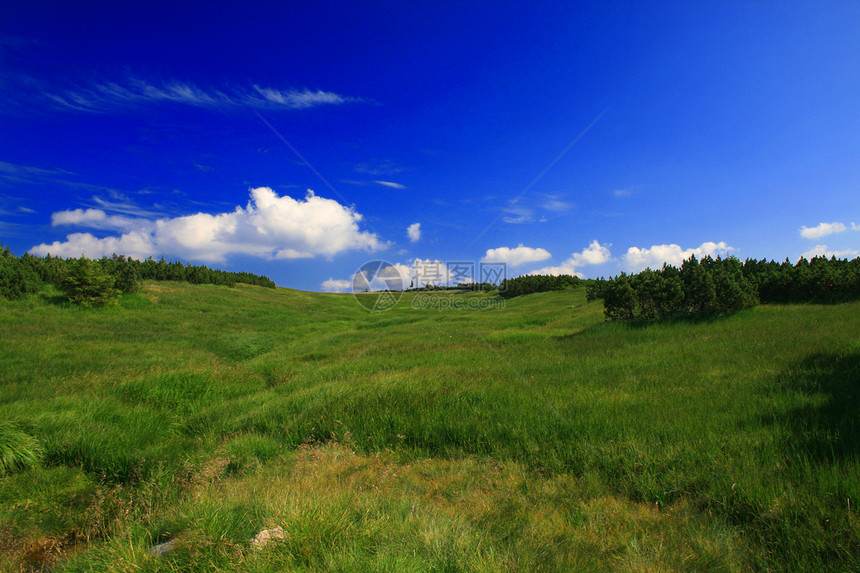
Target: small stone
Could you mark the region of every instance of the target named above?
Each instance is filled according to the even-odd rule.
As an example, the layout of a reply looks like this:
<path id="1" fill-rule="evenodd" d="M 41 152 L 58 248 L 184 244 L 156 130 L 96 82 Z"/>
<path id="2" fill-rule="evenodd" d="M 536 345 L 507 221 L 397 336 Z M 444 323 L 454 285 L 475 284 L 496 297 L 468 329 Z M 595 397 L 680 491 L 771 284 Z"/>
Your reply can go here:
<path id="1" fill-rule="evenodd" d="M 148 555 L 155 557 L 160 557 L 169 552 L 175 549 L 177 545 L 176 539 L 172 539 L 163 543 L 150 547 L 148 551 Z"/>
<path id="2" fill-rule="evenodd" d="M 261 549 L 267 545 L 273 540 L 280 540 L 286 538 L 286 533 L 282 527 L 278 526 L 270 529 L 264 529 L 257 534 L 250 542 L 252 547 L 259 549 Z"/>

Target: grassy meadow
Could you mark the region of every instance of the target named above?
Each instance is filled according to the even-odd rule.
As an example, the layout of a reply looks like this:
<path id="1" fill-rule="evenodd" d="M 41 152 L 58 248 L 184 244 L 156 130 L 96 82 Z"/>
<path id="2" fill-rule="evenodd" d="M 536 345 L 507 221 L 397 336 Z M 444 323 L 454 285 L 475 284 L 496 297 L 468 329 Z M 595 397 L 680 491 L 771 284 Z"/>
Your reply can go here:
<path id="1" fill-rule="evenodd" d="M 0 570 L 7 571 L 657 571 L 860 571 L 860 328 L 860 302 L 831 305 L 763 305 L 723 319 L 635 325 L 605 322 L 601 302 L 586 302 L 584 288 L 518 297 L 500 303 L 483 293 L 406 293 L 396 307 L 384 313 L 368 312 L 350 296 L 238 285 L 234 288 L 151 282 L 113 307 L 81 310 L 48 291 L 18 302 L 0 301 L 0 459 L 8 471 L 0 478 Z M 248 543 L 259 531 L 280 526 L 286 536 L 259 550 Z M 149 547 L 173 539 L 175 549 L 160 557 L 149 555 Z"/>

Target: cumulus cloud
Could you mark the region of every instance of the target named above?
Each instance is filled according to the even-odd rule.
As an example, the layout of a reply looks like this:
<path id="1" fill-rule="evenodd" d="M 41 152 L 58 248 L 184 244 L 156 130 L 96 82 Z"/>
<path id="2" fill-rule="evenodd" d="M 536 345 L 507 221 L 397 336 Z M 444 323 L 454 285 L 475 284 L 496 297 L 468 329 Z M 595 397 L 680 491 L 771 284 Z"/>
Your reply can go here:
<path id="1" fill-rule="evenodd" d="M 199 107 L 224 109 L 234 107 L 261 109 L 304 109 L 325 105 L 338 105 L 362 100 L 320 90 L 298 89 L 280 90 L 254 85 L 249 89 L 236 88 L 220 90 L 175 80 L 166 82 L 154 83 L 137 78 L 130 78 L 123 82 L 106 82 L 82 89 L 68 90 L 61 93 L 48 94 L 48 98 L 60 107 L 85 112 L 108 112 L 144 104 L 175 103 Z"/>
<path id="2" fill-rule="evenodd" d="M 352 282 L 344 279 L 336 279 L 330 278 L 321 284 L 322 289 L 324 292 L 341 293 L 348 292 L 352 286 Z"/>
<path id="3" fill-rule="evenodd" d="M 89 233 L 74 233 L 67 236 L 66 241 L 37 245 L 30 249 L 31 254 L 76 257 L 82 254 L 94 258 L 117 253 L 139 258 L 150 256 L 173 256 L 209 262 L 222 262 L 231 254 L 243 254 L 269 259 L 309 258 L 322 255 L 329 257 L 346 250 L 378 251 L 387 247 L 375 234 L 359 229 L 362 214 L 331 199 L 319 197 L 309 190 L 303 200 L 277 195 L 271 188 L 259 187 L 250 191 L 251 198 L 245 207 L 236 207 L 235 211 L 216 214 L 199 213 L 180 217 L 155 219 L 111 217 L 94 209 L 58 212 L 55 224 L 73 224 L 102 228 L 109 222 L 123 225 L 121 235 L 98 238 Z"/>
<path id="4" fill-rule="evenodd" d="M 582 276 L 578 269 L 584 266 L 602 264 L 613 260 L 609 248 L 612 244 L 601 245 L 597 240 L 593 240 L 588 246 L 580 252 L 573 253 L 569 258 L 557 266 L 549 266 L 527 273 L 533 275 L 573 275 Z"/>
<path id="5" fill-rule="evenodd" d="M 823 222 L 818 225 L 810 228 L 803 226 L 800 231 L 801 236 L 805 238 L 812 239 L 820 238 L 829 235 L 843 232 L 847 230 L 847 227 L 841 222 L 827 223 Z"/>
<path id="6" fill-rule="evenodd" d="M 49 254 L 65 258 L 85 256 L 92 258 L 98 258 L 116 253 L 141 260 L 158 254 L 154 246 L 151 234 L 146 231 L 131 231 L 118 236 L 99 238 L 89 233 L 75 233 L 69 234 L 64 242 L 56 241 L 49 245 L 43 243 L 30 249 L 29 253 L 38 256 L 44 256 Z"/>
<path id="7" fill-rule="evenodd" d="M 631 246 L 623 257 L 623 266 L 627 272 L 638 272 L 647 268 L 657 269 L 662 267 L 664 262 L 677 267 L 686 259 L 693 255 L 699 258 L 706 256 L 724 256 L 735 248 L 729 246 L 724 242 L 706 242 L 698 247 L 685 249 L 676 244 L 653 245 L 646 249 Z"/>
<path id="8" fill-rule="evenodd" d="M 817 256 L 823 256 L 828 258 L 835 257 L 838 259 L 844 259 L 842 258 L 852 259 L 860 256 L 860 251 L 852 249 L 838 250 L 831 250 L 825 245 L 816 245 L 816 246 L 800 255 L 806 259 L 810 259 Z"/>
<path id="9" fill-rule="evenodd" d="M 550 258 L 551 254 L 546 250 L 542 248 L 536 248 L 526 247 L 521 243 L 516 248 L 502 247 L 487 250 L 481 262 L 503 262 L 511 266 L 519 266 L 526 263 L 541 261 Z"/>
<path id="10" fill-rule="evenodd" d="M 593 240 L 588 247 L 578 253 L 574 253 L 570 259 L 575 266 L 597 265 L 602 264 L 611 260 L 611 254 L 608 247 L 612 244 L 602 245 L 596 240 Z"/>
<path id="11" fill-rule="evenodd" d="M 416 222 L 408 226 L 407 231 L 408 236 L 411 242 L 416 242 L 420 240 L 421 236 L 421 224 Z"/>

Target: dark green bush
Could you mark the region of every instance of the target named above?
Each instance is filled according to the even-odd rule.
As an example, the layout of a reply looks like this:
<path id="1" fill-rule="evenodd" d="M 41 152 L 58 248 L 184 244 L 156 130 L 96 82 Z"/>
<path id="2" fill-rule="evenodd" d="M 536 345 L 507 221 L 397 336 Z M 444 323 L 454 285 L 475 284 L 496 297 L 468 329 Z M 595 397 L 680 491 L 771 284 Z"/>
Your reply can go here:
<path id="1" fill-rule="evenodd" d="M 0 244 L 0 296 L 12 300 L 20 299 L 31 293 L 37 292 L 41 285 L 41 280 L 30 265 L 9 252 L 9 248 Z"/>
<path id="2" fill-rule="evenodd" d="M 723 314 L 729 314 L 754 305 L 758 302 L 756 286 L 744 276 L 741 263 L 733 258 L 724 259 L 705 257 L 700 263 L 694 256 L 682 263 L 681 270 L 665 264 L 660 272 L 648 269 L 629 277 L 623 273 L 614 279 L 595 281 L 588 286 L 587 299 L 603 298 L 606 317 L 615 320 L 652 320 L 686 316 L 691 317 L 708 317 Z"/>
<path id="3" fill-rule="evenodd" d="M 72 260 L 68 266 L 68 271 L 60 286 L 70 301 L 80 306 L 87 307 L 112 305 L 116 303 L 119 293 L 115 286 L 115 278 L 107 273 L 100 264 L 85 257 L 78 259 Z"/>

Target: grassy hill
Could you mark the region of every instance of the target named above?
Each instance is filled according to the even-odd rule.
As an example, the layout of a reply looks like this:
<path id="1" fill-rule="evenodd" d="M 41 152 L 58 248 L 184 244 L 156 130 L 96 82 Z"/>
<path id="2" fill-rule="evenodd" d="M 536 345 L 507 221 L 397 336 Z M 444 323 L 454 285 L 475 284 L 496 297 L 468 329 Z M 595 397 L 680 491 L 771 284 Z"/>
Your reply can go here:
<path id="1" fill-rule="evenodd" d="M 150 282 L 136 295 L 123 295 L 117 307 L 84 310 L 59 303 L 47 293 L 18 302 L 0 301 L 0 459 L 9 470 L 0 479 L 0 570 L 113 571 L 711 571 L 860 570 L 860 462 L 860 302 L 835 305 L 763 305 L 720 320 L 639 326 L 604 322 L 601 303 L 586 303 L 584 289 L 529 295 L 498 303 L 484 294 L 406 293 L 394 310 L 369 313 L 349 295 L 321 294 L 238 285 L 234 288 Z M 280 526 L 286 537 L 261 550 L 248 543 L 260 530 Z M 150 546 L 173 539 L 175 549 L 160 558 L 147 554 Z"/>

